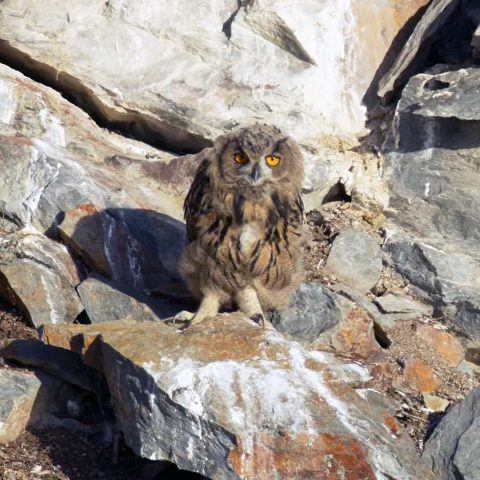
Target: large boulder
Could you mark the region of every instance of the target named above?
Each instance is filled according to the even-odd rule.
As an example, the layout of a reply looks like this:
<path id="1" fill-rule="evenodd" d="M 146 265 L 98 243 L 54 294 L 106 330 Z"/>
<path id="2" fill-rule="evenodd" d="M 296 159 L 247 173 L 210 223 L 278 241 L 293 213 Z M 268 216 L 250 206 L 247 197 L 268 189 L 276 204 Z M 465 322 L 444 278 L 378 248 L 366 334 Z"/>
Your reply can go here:
<path id="1" fill-rule="evenodd" d="M 391 133 L 385 145 L 385 176 L 390 192 L 389 206 L 387 210 L 388 234 L 385 247 L 391 254 L 395 265 L 418 289 L 419 293 L 433 303 L 437 311 L 454 320 L 457 327 L 468 335 L 478 337 L 480 333 L 479 283 L 480 261 L 480 221 L 477 213 L 480 209 L 480 173 L 477 168 L 480 157 L 480 141 L 478 135 L 480 120 L 480 108 L 477 100 L 480 70 L 471 67 L 447 72 L 444 67 L 437 67 L 434 71 L 413 77 L 405 88 L 397 107 Z"/>
<path id="2" fill-rule="evenodd" d="M 166 166 L 173 156 L 132 140 L 128 140 L 99 128 L 86 114 L 53 91 L 28 79 L 7 67 L 0 65 L 0 96 L 1 100 L 0 135 L 0 213 L 21 227 L 34 228 L 54 238 L 58 236 L 58 225 L 62 224 L 65 242 L 70 246 L 78 244 L 82 247 L 75 252 L 92 269 L 115 280 L 119 280 L 139 290 L 153 290 L 160 285 L 178 279 L 176 263 L 184 242 L 184 227 L 177 219 L 182 218 L 182 196 L 161 187 L 165 178 L 147 167 L 153 162 L 163 162 Z M 80 206 L 95 205 L 95 209 Z M 70 216 L 65 212 L 77 212 Z"/>
<path id="3" fill-rule="evenodd" d="M 477 388 L 462 401 L 453 407 L 435 428 L 433 432 L 426 442 L 423 457 L 431 466 L 437 477 L 447 480 L 478 480 L 480 469 L 480 458 L 478 454 L 480 437 L 480 388 Z"/>
<path id="4" fill-rule="evenodd" d="M 480 12 L 476 3 L 469 0 L 433 0 L 416 26 L 388 71 L 383 76 L 379 82 L 377 95 L 385 101 L 390 101 L 394 96 L 407 82 L 411 76 L 421 72 L 427 67 L 432 66 L 432 61 L 455 64 L 460 64 L 471 58 L 471 51 L 470 46 L 472 35 L 480 20 Z"/>
<path id="5" fill-rule="evenodd" d="M 8 443 L 15 440 L 23 431 L 27 425 L 30 418 L 35 400 L 41 385 L 40 380 L 33 373 L 0 368 L 0 443 Z"/>
<path id="6" fill-rule="evenodd" d="M 387 411 L 364 400 L 348 384 L 348 370 L 357 371 L 359 366 L 348 366 L 320 352 L 308 351 L 295 342 L 286 340 L 276 331 L 263 328 L 237 314 L 224 314 L 211 321 L 190 327 L 182 333 L 160 322 L 108 322 L 98 325 L 46 326 L 43 339 L 50 344 L 79 351 L 87 363 L 95 366 L 105 375 L 112 397 L 112 403 L 127 444 L 138 454 L 156 460 L 168 459 L 183 469 L 194 471 L 213 479 L 302 479 L 306 478 L 355 480 L 380 478 L 429 479 L 431 474 L 419 461 L 406 434 Z"/>
<path id="7" fill-rule="evenodd" d="M 0 297 L 14 306 L 26 316 L 35 327 L 48 323 L 71 323 L 82 312 L 83 307 L 74 287 L 81 281 L 75 264 L 64 246 L 42 235 L 26 231 L 4 235 L 0 243 Z"/>
<path id="8" fill-rule="evenodd" d="M 306 203 L 312 208 L 321 204 L 331 191 L 341 185 L 350 194 L 353 190 L 378 200 L 384 193 L 365 170 L 359 154 L 351 150 L 358 134 L 364 130 L 365 110 L 362 100 L 384 67 L 386 57 L 394 58 L 402 39 L 417 19 L 417 12 L 427 4 L 428 0 L 375 0 L 366 4 L 361 0 L 348 2 L 304 0 L 294 3 L 290 0 L 236 1 L 210 1 L 201 5 L 192 0 L 152 4 L 130 0 L 93 1 L 81 6 L 72 1 L 48 0 L 41 5 L 34 1 L 8 0 L 2 3 L 0 56 L 4 62 L 53 87 L 84 109 L 100 124 L 160 148 L 179 153 L 198 152 L 219 135 L 239 126 L 258 121 L 276 124 L 299 141 L 306 160 L 305 191 L 310 193 Z M 97 205 L 100 193 L 87 181 L 76 195 L 75 204 L 87 202 L 86 195 Z M 136 174 L 143 168 L 136 155 L 110 156 Z M 52 134 L 62 139 L 63 122 L 47 115 L 45 119 Z M 56 161 L 40 161 L 48 163 L 49 177 L 57 174 Z M 75 177 L 60 172 L 63 184 L 70 185 Z M 95 149 L 82 145 L 89 152 Z"/>

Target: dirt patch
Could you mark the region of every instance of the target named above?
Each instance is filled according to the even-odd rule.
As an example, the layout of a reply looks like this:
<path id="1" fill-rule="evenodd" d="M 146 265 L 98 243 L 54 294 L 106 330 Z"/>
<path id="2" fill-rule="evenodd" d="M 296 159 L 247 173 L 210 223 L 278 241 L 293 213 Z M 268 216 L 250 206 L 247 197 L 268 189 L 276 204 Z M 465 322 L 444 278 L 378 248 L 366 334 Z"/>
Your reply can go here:
<path id="1" fill-rule="evenodd" d="M 204 477 L 192 473 L 178 470 L 173 464 L 166 462 L 153 462 L 136 457 L 131 450 L 121 444 L 118 463 L 113 463 L 113 449 L 112 444 L 104 442 L 96 438 L 77 432 L 71 432 L 61 429 L 55 429 L 46 431 L 26 431 L 14 442 L 7 445 L 0 445 L 0 480 L 31 480 L 35 479 L 54 480 L 134 480 L 200 480 Z"/>
<path id="2" fill-rule="evenodd" d="M 31 326 L 30 326 L 27 320 L 13 308 L 8 306 L 0 301 L 0 340 L 11 339 L 33 339 L 38 338 L 38 332 Z"/>

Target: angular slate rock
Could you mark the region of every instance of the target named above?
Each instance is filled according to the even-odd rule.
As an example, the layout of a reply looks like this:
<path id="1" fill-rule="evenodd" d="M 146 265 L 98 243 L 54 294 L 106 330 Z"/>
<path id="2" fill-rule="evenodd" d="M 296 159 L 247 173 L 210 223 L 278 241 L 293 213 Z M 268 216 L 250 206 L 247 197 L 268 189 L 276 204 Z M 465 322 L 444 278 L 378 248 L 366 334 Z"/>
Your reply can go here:
<path id="1" fill-rule="evenodd" d="M 299 343 L 286 340 L 276 331 L 263 328 L 237 314 L 227 314 L 187 329 L 182 334 L 160 322 L 108 322 L 97 325 L 45 326 L 45 340 L 53 345 L 77 349 L 88 363 L 101 370 L 107 379 L 118 421 L 126 442 L 136 453 L 154 460 L 169 459 L 183 469 L 194 471 L 213 479 L 270 479 L 315 478 L 321 480 L 372 480 L 385 477 L 413 480 L 432 478 L 415 453 L 411 441 L 391 415 L 357 395 L 340 369 L 330 370 L 332 359 L 319 352 L 305 350 Z"/>
<path id="2" fill-rule="evenodd" d="M 392 97 L 397 89 L 403 87 L 409 78 L 421 70 L 441 29 L 449 19 L 459 4 L 461 0 L 434 0 L 422 17 L 391 68 L 383 77 L 379 83 L 378 96 L 388 102 Z"/>
<path id="3" fill-rule="evenodd" d="M 76 267 L 64 246 L 53 241 L 42 235 L 34 234 L 30 235 L 20 232 L 12 235 L 11 241 L 6 248 L 0 250 L 0 296 L 24 313 L 36 328 L 46 323 L 72 323 L 83 309 L 74 287 L 79 282 L 79 278 Z"/>
<path id="4" fill-rule="evenodd" d="M 132 290 L 127 287 L 116 284 L 110 280 L 96 275 L 92 275 L 82 282 L 77 288 L 82 303 L 89 318 L 92 323 L 101 323 L 107 321 L 126 319 L 128 318 L 141 321 L 157 321 L 163 318 L 171 317 L 181 310 L 180 306 L 167 302 L 152 299 Z"/>
<path id="5" fill-rule="evenodd" d="M 422 296 L 434 306 L 436 311 L 445 314 L 455 325 L 460 331 L 473 338 L 480 338 L 480 264 L 469 255 L 455 251 L 444 251 L 420 241 L 416 241 L 403 236 L 393 236 L 385 245 L 386 251 L 390 253 L 397 270 L 408 279 L 416 289 L 417 293 Z"/>
<path id="6" fill-rule="evenodd" d="M 0 357 L 10 361 L 14 361 L 24 366 L 37 369 L 85 390 L 94 392 L 99 389 L 101 382 L 98 372 L 84 364 L 79 355 L 64 349 L 45 344 L 39 340 L 32 340 L 16 339 L 14 340 L 5 340 L 0 343 Z"/>
<path id="7" fill-rule="evenodd" d="M 463 400 L 452 408 L 442 419 L 426 442 L 424 451 L 422 456 L 428 463 L 438 477 L 447 480 L 478 480 L 480 471 L 480 458 L 478 454 L 480 447 L 480 388 L 477 388 Z"/>
<path id="8" fill-rule="evenodd" d="M 341 233 L 335 240 L 327 258 L 326 271 L 334 276 L 343 283 L 352 287 L 363 293 L 367 292 L 372 289 L 380 278 L 382 267 L 382 253 L 378 244 L 371 236 L 364 232 L 352 228 Z"/>
<path id="9" fill-rule="evenodd" d="M 283 333 L 287 333 L 294 339 L 306 342 L 312 342 L 322 333 L 331 328 L 339 322 L 340 318 L 340 313 L 335 301 L 334 295 L 321 285 L 314 283 L 308 283 L 306 284 L 301 284 L 294 294 L 292 298 L 288 309 L 280 312 L 272 312 L 270 320 L 276 329 Z"/>
<path id="10" fill-rule="evenodd" d="M 29 420 L 36 397 L 41 385 L 40 380 L 32 373 L 8 369 L 4 368 L 0 368 L 0 443 L 8 443 L 15 440 L 23 431 Z"/>

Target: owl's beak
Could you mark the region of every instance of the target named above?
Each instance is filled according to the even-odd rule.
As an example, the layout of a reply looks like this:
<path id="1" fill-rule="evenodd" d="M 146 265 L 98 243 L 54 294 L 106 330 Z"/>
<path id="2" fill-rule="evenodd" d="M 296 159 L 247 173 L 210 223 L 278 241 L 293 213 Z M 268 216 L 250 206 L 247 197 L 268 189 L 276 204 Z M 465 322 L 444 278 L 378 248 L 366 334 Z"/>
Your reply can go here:
<path id="1" fill-rule="evenodd" d="M 257 162 L 253 167 L 250 175 L 253 180 L 256 181 L 260 176 L 260 166 Z"/>

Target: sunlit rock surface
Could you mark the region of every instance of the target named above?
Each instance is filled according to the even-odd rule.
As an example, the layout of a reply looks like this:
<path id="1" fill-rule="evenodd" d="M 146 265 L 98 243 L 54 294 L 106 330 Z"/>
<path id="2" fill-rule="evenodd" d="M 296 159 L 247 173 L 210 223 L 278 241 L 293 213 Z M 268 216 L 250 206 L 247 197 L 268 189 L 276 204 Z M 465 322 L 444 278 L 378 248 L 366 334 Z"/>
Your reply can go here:
<path id="1" fill-rule="evenodd" d="M 276 331 L 263 329 L 236 314 L 229 314 L 180 332 L 160 322 L 109 322 L 93 326 L 47 326 L 43 339 L 50 344 L 79 351 L 87 363 L 101 370 L 106 377 L 119 423 L 128 445 L 141 455 L 153 459 L 169 459 L 184 469 L 198 472 L 212 479 L 302 479 L 312 476 L 319 479 L 376 479 L 380 478 L 425 479 L 431 478 L 418 459 L 408 437 L 389 413 L 365 401 L 347 384 L 352 374 L 368 380 L 367 370 L 354 365 L 343 364 L 330 355 L 306 350 L 298 343 L 286 340 Z"/>

